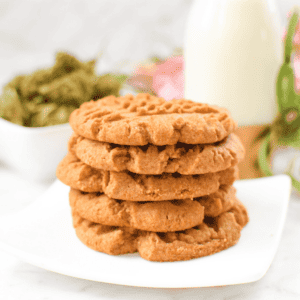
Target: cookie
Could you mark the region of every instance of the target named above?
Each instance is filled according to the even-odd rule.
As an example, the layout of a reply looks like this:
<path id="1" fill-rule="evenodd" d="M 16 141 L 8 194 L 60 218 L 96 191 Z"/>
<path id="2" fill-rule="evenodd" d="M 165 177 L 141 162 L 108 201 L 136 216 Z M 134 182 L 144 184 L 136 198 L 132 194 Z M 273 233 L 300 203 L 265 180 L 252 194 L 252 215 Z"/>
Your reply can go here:
<path id="1" fill-rule="evenodd" d="M 163 232 L 183 230 L 201 224 L 204 218 L 204 208 L 198 201 L 184 200 L 145 202 L 122 201 L 110 198 L 104 194 L 90 193 L 86 194 L 72 188 L 69 195 L 70 204 L 72 211 L 87 220 L 105 225 L 124 227 L 130 227 L 142 230 Z"/>
<path id="2" fill-rule="evenodd" d="M 75 189 L 85 192 L 103 192 L 111 198 L 123 200 L 136 201 L 155 201 L 179 199 L 190 199 L 207 195 L 216 192 L 222 184 L 231 185 L 237 178 L 238 168 L 234 167 L 215 173 L 210 173 L 198 175 L 181 175 L 177 173 L 164 173 L 161 175 L 140 175 L 128 172 L 118 172 L 95 169 L 81 162 L 73 155 L 70 153 L 59 163 L 56 174 L 58 178 L 67 185 Z"/>
<path id="3" fill-rule="evenodd" d="M 116 255 L 136 252 L 136 240 L 138 236 L 138 230 L 126 227 L 118 227 L 102 225 L 100 224 L 91 222 L 80 217 L 79 215 L 73 214 L 73 225 L 75 229 L 76 233 L 79 239 L 87 246 L 92 249 L 112 255 Z"/>
<path id="4" fill-rule="evenodd" d="M 222 141 L 214 144 L 196 145 L 189 145 L 180 143 L 175 145 L 159 146 L 152 145 L 140 146 L 123 146 L 95 141 L 74 134 L 69 141 L 69 151 L 75 155 L 83 162 L 95 168 L 117 172 L 124 171 L 128 171 L 139 174 L 147 174 L 178 173 L 186 175 L 212 173 L 224 170 L 238 163 L 244 158 L 245 150 L 239 138 L 234 134 L 230 135 Z"/>
<path id="5" fill-rule="evenodd" d="M 237 212 L 226 212 L 215 218 L 211 218 L 205 219 L 203 223 L 193 228 L 182 231 L 174 232 L 162 233 L 143 231 L 126 227 L 121 227 L 107 226 L 91 222 L 82 218 L 73 212 L 73 223 L 77 236 L 85 245 L 94 250 L 113 255 L 132 253 L 138 251 L 141 257 L 147 260 L 154 261 L 179 261 L 202 257 L 216 253 L 228 248 L 236 244 L 240 237 L 242 226 L 237 223 Z"/>
<path id="6" fill-rule="evenodd" d="M 236 244 L 240 237 L 242 228 L 236 221 L 234 214 L 225 212 L 212 220 L 212 223 L 208 222 L 205 222 L 191 229 L 176 233 L 150 233 L 145 236 L 141 236 L 138 240 L 137 248 L 140 255 L 143 258 L 150 261 L 182 261 L 211 255 L 226 249 Z"/>
<path id="7" fill-rule="evenodd" d="M 87 165 L 81 162 L 76 156 L 70 154 L 66 154 L 68 155 L 58 164 L 56 171 L 56 175 L 58 179 L 67 185 L 75 188 L 82 191 L 93 192 L 103 192 L 102 187 L 104 178 L 104 174 L 101 171 L 94 169 Z"/>
<path id="8" fill-rule="evenodd" d="M 235 191 L 234 187 L 225 185 L 220 187 L 219 191 L 210 195 L 192 200 L 178 200 L 150 202 L 138 202 L 117 200 L 110 198 L 104 194 L 96 193 L 84 193 L 72 188 L 69 195 L 70 204 L 72 211 L 87 220 L 105 225 L 116 226 L 125 226 L 148 231 L 167 232 L 183 230 L 193 227 L 202 223 L 204 216 L 215 217 L 232 208 L 235 204 L 239 205 L 235 196 Z"/>
<path id="9" fill-rule="evenodd" d="M 241 201 L 236 198 L 236 200 L 234 204 L 228 211 L 234 213 L 237 223 L 243 227 L 249 222 L 249 218 L 248 213 L 245 207 L 242 203 Z"/>
<path id="10" fill-rule="evenodd" d="M 201 144 L 214 143 L 222 140 L 236 129 L 237 125 L 226 109 L 206 104 L 197 103 L 187 100 L 178 100 L 166 101 L 162 98 L 158 98 L 147 94 L 140 94 L 136 96 L 129 95 L 117 98 L 115 96 L 111 96 L 95 101 L 86 102 L 82 105 L 70 115 L 70 124 L 73 129 L 78 135 L 94 140 L 122 145 L 130 145 L 141 146 L 149 144 L 158 145 L 174 145 L 179 142 L 187 144 Z"/>
<path id="11" fill-rule="evenodd" d="M 207 196 L 202 196 L 204 197 L 194 199 L 194 201 L 198 201 L 200 205 L 204 206 L 204 210 L 205 216 L 211 217 L 215 217 L 226 211 L 230 210 L 234 205 L 238 205 L 237 199 L 235 195 L 236 194 L 236 190 L 233 186 L 229 185 L 222 185 L 218 191 L 214 193 Z"/>

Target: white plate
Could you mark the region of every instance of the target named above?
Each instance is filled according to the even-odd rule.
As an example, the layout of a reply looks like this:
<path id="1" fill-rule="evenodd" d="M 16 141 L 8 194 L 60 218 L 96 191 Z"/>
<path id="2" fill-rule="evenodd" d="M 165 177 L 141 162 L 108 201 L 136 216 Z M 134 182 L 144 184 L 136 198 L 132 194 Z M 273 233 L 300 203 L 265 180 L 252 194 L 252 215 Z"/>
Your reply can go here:
<path id="1" fill-rule="evenodd" d="M 291 187 L 290 178 L 284 174 L 272 177 L 260 179 L 239 181 L 235 183 L 238 197 L 248 209 L 250 220 L 247 226 L 243 229 L 241 238 L 238 244 L 224 251 L 210 256 L 183 262 L 161 263 L 147 261 L 134 254 L 115 256 L 111 256 L 91 250 L 81 243 L 77 238 L 73 229 L 68 201 L 68 194 L 69 188 L 56 181 L 44 195 L 30 206 L 17 214 L 1 217 L 0 222 L 0 247 L 29 263 L 47 270 L 79 278 L 110 283 L 134 286 L 166 288 L 198 287 L 237 284 L 257 281 L 266 273 L 273 259 L 278 246 L 285 219 Z"/>

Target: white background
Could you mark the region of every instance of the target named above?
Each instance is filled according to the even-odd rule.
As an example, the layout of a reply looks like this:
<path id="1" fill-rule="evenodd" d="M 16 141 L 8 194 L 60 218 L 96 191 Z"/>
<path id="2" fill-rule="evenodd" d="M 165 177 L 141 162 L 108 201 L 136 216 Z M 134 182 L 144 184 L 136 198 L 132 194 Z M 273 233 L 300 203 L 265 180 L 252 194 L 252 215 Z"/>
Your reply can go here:
<path id="1" fill-rule="evenodd" d="M 130 71 L 133 65 L 150 56 L 155 55 L 162 57 L 170 56 L 176 47 L 183 47 L 185 25 L 189 9 L 194 1 L 190 0 L 21 0 L 0 0 L 0 80 L 5 81 L 8 77 L 20 72 L 26 72 L 40 66 L 52 63 L 56 50 L 67 50 L 83 59 L 88 59 L 103 53 L 99 66 L 99 72 L 118 71 Z M 282 24 L 286 22 L 286 14 L 293 6 L 300 3 L 296 0 L 276 0 L 282 19 Z"/>

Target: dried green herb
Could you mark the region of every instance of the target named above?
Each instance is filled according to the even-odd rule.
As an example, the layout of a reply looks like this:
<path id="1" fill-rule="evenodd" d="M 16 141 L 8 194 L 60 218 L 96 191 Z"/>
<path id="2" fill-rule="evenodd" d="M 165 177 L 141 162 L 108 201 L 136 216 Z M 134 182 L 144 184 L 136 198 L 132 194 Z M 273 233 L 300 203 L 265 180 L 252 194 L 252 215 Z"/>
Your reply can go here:
<path id="1" fill-rule="evenodd" d="M 94 94 L 93 99 L 98 99 L 106 96 L 107 95 L 113 95 L 117 96 L 119 95 L 119 91 L 122 85 L 127 78 L 127 76 L 123 75 L 118 75 L 107 74 L 100 76 L 96 79 L 93 92 Z"/>
<path id="2" fill-rule="evenodd" d="M 6 87 L 3 91 L 2 95 L 0 97 L 0 117 L 4 119 L 12 122 L 19 125 L 23 125 L 23 123 L 27 116 L 26 110 L 24 110 L 17 92 L 16 89 Z"/>
<path id="3" fill-rule="evenodd" d="M 98 77 L 95 70 L 96 60 L 92 60 L 84 62 L 65 52 L 57 52 L 55 60 L 55 64 L 50 68 L 37 70 L 31 74 L 15 76 L 3 89 L 2 95 L 0 97 L 0 117 L 19 125 L 31 127 L 37 127 L 48 126 L 67 123 L 70 115 L 72 111 L 80 106 L 84 102 L 101 98 L 110 95 L 118 96 L 121 86 L 128 76 L 122 75 L 106 74 Z"/>

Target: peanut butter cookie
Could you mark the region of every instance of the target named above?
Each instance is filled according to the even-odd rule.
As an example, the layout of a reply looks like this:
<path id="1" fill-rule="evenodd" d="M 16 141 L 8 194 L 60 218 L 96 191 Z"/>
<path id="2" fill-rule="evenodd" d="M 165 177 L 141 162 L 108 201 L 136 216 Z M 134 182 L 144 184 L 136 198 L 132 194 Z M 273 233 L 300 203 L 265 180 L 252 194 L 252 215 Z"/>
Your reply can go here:
<path id="1" fill-rule="evenodd" d="M 77 236 L 85 245 L 94 250 L 113 255 L 132 253 L 138 251 L 142 258 L 152 261 L 179 261 L 202 257 L 216 253 L 235 245 L 239 240 L 242 228 L 246 224 L 239 224 L 237 220 L 241 219 L 237 215 L 240 211 L 225 212 L 217 217 L 205 219 L 203 223 L 193 228 L 182 231 L 162 233 L 143 231 L 127 227 L 116 227 L 103 225 L 85 220 L 75 213 L 73 213 L 73 223 Z"/>
<path id="2" fill-rule="evenodd" d="M 204 208 L 198 201 L 185 200 L 163 201 L 145 202 L 127 201 L 117 200 L 110 198 L 104 194 L 90 193 L 83 193 L 77 190 L 71 189 L 69 197 L 70 202 L 73 212 L 90 221 L 104 225 L 130 227 L 141 230 L 162 232 L 183 230 L 197 225 L 203 222 L 204 215 Z"/>
<path id="3" fill-rule="evenodd" d="M 85 102 L 81 107 L 73 112 L 70 117 L 70 124 L 73 129 L 78 135 L 94 140 L 123 145 L 130 145 L 141 146 L 149 144 L 158 145 L 173 145 L 179 142 L 187 144 L 201 144 L 214 143 L 222 140 L 235 130 L 237 125 L 226 109 L 206 104 L 197 103 L 187 100 L 178 100 L 166 101 L 162 98 L 158 98 L 147 94 L 138 94 L 137 96 L 127 95 L 123 97 L 110 96 L 96 101 Z"/>
<path id="4" fill-rule="evenodd" d="M 115 199 L 134 201 L 154 201 L 180 199 L 190 199 L 207 195 L 216 192 L 222 184 L 231 185 L 237 179 L 238 173 L 237 167 L 232 167 L 223 171 L 198 175 L 183 175 L 176 173 L 164 173 L 161 175 L 141 175 L 128 172 L 118 172 L 95 169 L 81 162 L 73 155 L 70 152 L 59 164 L 57 170 L 57 177 L 64 183 L 72 188 L 86 192 L 103 192 L 108 196 Z"/>
<path id="5" fill-rule="evenodd" d="M 118 172 L 123 171 L 128 171 L 139 174 L 147 174 L 178 173 L 186 175 L 200 174 L 217 172 L 228 168 L 237 164 L 244 158 L 245 150 L 238 137 L 234 134 L 230 135 L 222 141 L 214 144 L 190 145 L 179 143 L 175 145 L 157 146 L 149 144 L 145 146 L 124 146 L 100 142 L 92 140 L 73 134 L 69 142 L 69 151 L 75 155 L 83 162 L 94 168 Z"/>
<path id="6" fill-rule="evenodd" d="M 202 223 L 204 216 L 216 217 L 222 213 L 228 211 L 240 203 L 235 196 L 235 189 L 231 186 L 224 185 L 220 187 L 219 191 L 210 195 L 192 200 L 179 200 L 161 201 L 141 202 L 116 200 L 108 197 L 107 195 L 98 193 L 85 193 L 71 188 L 69 196 L 70 205 L 74 213 L 89 221 L 102 224 L 102 225 L 131 227 L 137 229 L 149 231 L 164 232 L 170 232 L 184 230 L 193 227 Z M 244 215 L 241 210 L 240 215 Z"/>

